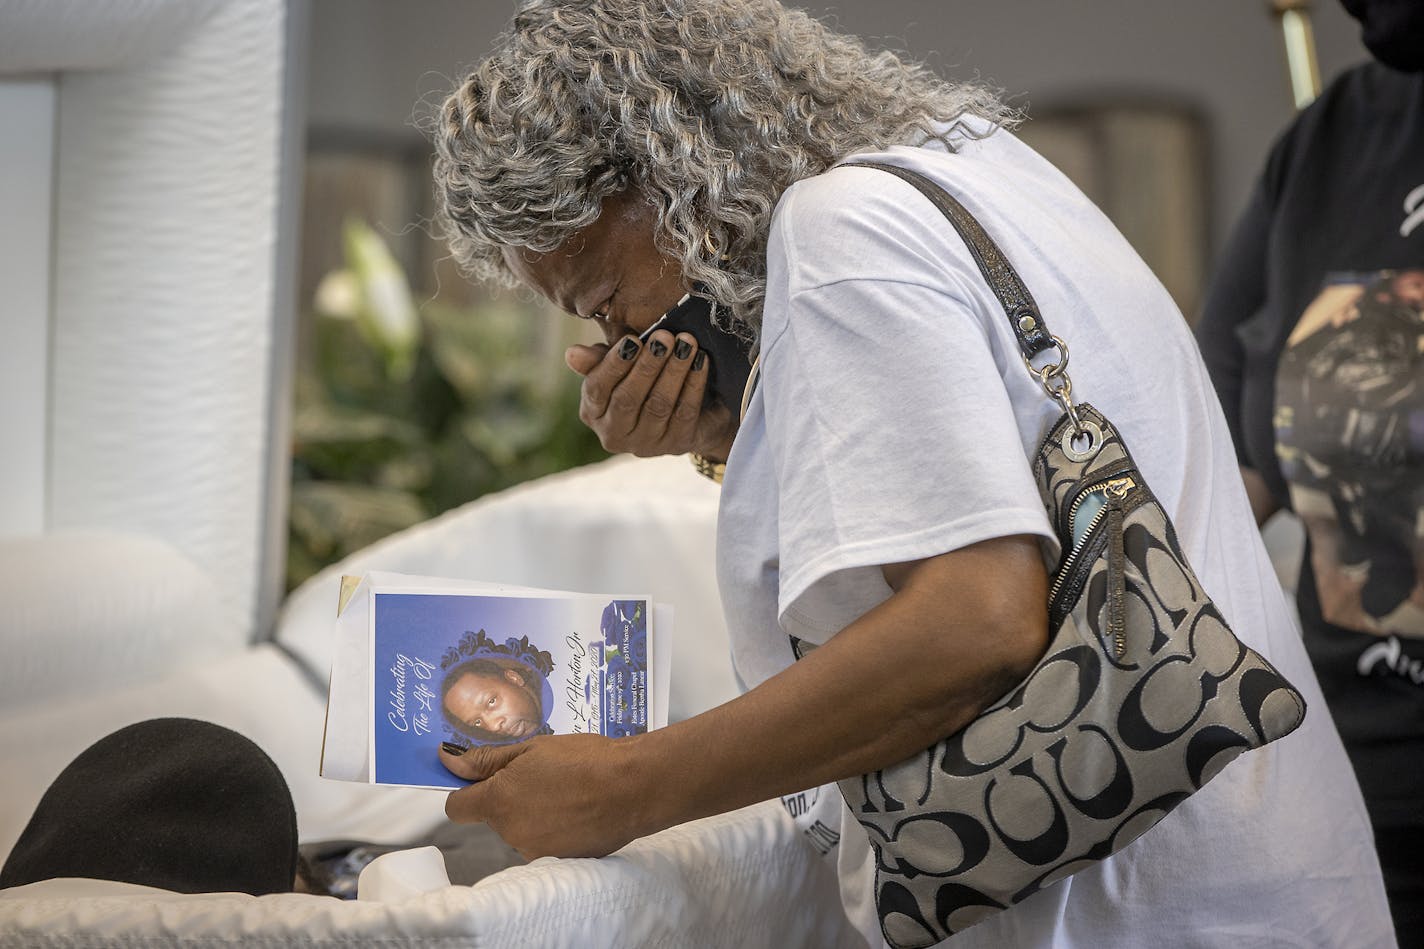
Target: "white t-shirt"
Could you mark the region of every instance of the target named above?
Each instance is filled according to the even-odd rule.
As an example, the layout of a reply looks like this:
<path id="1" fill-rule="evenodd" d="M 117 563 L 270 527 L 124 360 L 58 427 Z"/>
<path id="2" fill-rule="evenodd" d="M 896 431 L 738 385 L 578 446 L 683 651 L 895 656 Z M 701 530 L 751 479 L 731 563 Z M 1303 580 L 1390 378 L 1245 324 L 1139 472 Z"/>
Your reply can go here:
<path id="1" fill-rule="evenodd" d="M 1002 248 L 1033 294 L 1051 331 L 1068 341 L 1075 395 L 1113 420 L 1176 526 L 1185 554 L 1240 638 L 1271 660 L 1304 694 L 1310 710 L 1301 729 L 1274 745 L 1246 754 L 1128 849 L 953 938 L 954 948 L 984 947 L 1387 947 L 1395 945 L 1366 813 L 1348 763 L 1249 512 L 1228 430 L 1187 326 L 1162 286 L 1112 225 L 1063 175 L 1006 131 L 949 151 L 936 144 L 855 156 L 917 169 L 957 196 Z M 890 595 L 878 565 L 922 558 L 1012 533 L 1052 536 L 1027 460 L 1059 410 L 1027 373 L 1002 310 L 955 232 L 934 206 L 905 182 L 879 170 L 839 167 L 789 188 L 777 208 L 769 241 L 761 378 L 728 462 L 719 522 L 718 577 L 740 677 L 753 688 L 793 662 L 788 634 L 819 644 Z M 836 793 L 820 793 L 823 820 L 841 831 L 837 857 L 846 913 L 873 946 L 880 945 L 869 842 Z"/>

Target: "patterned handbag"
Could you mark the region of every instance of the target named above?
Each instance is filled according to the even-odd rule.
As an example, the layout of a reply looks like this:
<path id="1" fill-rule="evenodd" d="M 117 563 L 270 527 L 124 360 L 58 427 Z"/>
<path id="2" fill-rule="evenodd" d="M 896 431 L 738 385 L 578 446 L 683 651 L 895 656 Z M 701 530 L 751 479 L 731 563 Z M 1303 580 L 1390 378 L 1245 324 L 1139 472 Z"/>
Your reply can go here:
<path id="1" fill-rule="evenodd" d="M 1186 562 L 1170 520 L 1146 484 L 1117 430 L 1092 406 L 1072 402 L 1065 343 L 1049 334 L 1028 291 L 998 247 L 956 199 L 917 173 L 879 163 L 857 162 L 902 177 L 933 201 L 961 235 L 1007 314 L 1028 368 L 1065 411 L 1038 448 L 1032 470 L 1061 546 L 1062 556 L 1050 578 L 1050 647 L 1027 678 L 961 731 L 899 765 L 839 783 L 844 799 L 868 833 L 876 858 L 876 900 L 885 939 L 899 949 L 932 945 L 1103 859 L 1147 831 L 1239 754 L 1290 734 L 1305 717 L 1303 697 L 1265 659 L 1236 638 Z M 1040 370 L 1029 360 L 1054 348 L 1060 358 Z"/>

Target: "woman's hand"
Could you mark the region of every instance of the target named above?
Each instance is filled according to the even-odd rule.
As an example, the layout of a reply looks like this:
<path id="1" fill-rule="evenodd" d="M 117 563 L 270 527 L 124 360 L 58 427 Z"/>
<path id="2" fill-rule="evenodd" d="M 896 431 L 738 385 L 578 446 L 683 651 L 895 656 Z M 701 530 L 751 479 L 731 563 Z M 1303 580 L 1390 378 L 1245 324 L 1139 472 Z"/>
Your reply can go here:
<path id="1" fill-rule="evenodd" d="M 615 740 L 591 735 L 541 736 L 516 745 L 480 748 L 440 758 L 453 773 L 479 783 L 449 794 L 445 811 L 454 822 L 485 822 L 525 856 L 604 856 L 634 839 L 673 825 L 896 764 L 964 726 L 1032 669 L 1048 645 L 1047 577 L 1036 537 L 1024 535 L 996 538 L 920 561 L 886 566 L 885 576 L 894 594 L 802 659 L 740 697 L 685 720 L 640 735 Z"/>
<path id="2" fill-rule="evenodd" d="M 731 410 L 719 403 L 704 405 L 708 374 L 707 356 L 699 352 L 694 336 L 657 330 L 645 344 L 629 335 L 614 345 L 572 346 L 564 354 L 569 367 L 584 377 L 579 418 L 597 433 L 604 448 L 612 452 L 626 452 L 643 457 L 696 452 L 715 460 L 726 460 L 737 425 Z"/>
<path id="3" fill-rule="evenodd" d="M 639 769 L 628 767 L 624 750 L 633 739 L 611 739 L 594 735 L 541 736 L 514 745 L 473 747 L 461 755 L 453 755 L 441 747 L 440 760 L 454 774 L 477 783 L 451 793 L 446 802 L 447 817 L 458 823 L 485 822 L 528 860 L 543 856 L 592 857 L 612 853 L 634 839 L 658 829 L 644 820 L 652 803 L 638 790 Z"/>

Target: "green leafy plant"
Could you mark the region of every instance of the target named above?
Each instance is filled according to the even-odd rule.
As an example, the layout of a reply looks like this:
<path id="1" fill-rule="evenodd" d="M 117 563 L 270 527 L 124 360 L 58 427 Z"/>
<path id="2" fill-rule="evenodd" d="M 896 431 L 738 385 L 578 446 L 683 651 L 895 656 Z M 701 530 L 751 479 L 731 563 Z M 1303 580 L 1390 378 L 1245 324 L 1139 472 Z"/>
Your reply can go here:
<path id="1" fill-rule="evenodd" d="M 346 267 L 326 276 L 317 290 L 313 315 L 313 360 L 297 375 L 287 581 L 289 589 L 326 565 L 393 532 L 481 496 L 539 476 L 607 457 L 594 434 L 577 420 L 578 378 L 564 369 L 548 337 L 548 314 L 513 300 L 500 299 L 469 308 L 414 300 L 405 275 L 379 236 L 365 224 L 352 221 L 342 232 Z"/>

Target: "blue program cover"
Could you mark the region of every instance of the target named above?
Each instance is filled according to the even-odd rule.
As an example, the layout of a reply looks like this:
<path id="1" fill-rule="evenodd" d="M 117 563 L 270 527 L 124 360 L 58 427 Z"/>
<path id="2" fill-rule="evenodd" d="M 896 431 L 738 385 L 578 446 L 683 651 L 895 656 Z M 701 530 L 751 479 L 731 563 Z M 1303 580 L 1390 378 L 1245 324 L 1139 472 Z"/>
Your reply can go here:
<path id="1" fill-rule="evenodd" d="M 435 752 L 443 740 L 463 745 L 510 744 L 543 734 L 584 732 L 620 737 L 648 730 L 648 601 L 576 595 L 543 597 L 373 592 L 372 628 L 372 777 L 375 783 L 454 789 L 464 785 L 441 765 Z"/>

